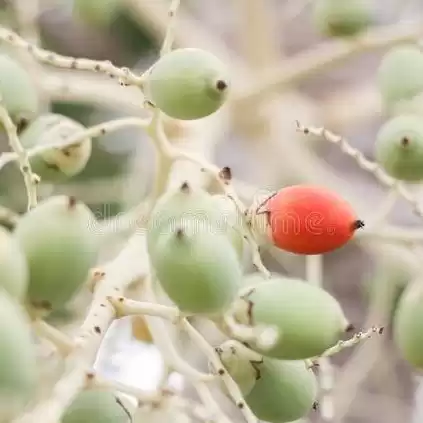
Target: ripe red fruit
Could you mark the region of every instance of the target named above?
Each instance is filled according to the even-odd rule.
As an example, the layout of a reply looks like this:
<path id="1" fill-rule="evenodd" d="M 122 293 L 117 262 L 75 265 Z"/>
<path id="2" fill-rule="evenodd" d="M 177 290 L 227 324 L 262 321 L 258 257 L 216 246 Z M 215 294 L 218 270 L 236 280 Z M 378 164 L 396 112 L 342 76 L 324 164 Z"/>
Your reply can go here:
<path id="1" fill-rule="evenodd" d="M 335 193 L 323 187 L 310 185 L 296 185 L 282 189 L 270 197 L 256 210 L 257 214 L 265 213 L 267 218 L 267 232 L 271 239 L 273 244 L 279 248 L 294 253 L 308 255 L 327 253 L 343 246 L 352 238 L 356 230 L 364 226 L 364 222 L 358 219 L 350 204 Z"/>

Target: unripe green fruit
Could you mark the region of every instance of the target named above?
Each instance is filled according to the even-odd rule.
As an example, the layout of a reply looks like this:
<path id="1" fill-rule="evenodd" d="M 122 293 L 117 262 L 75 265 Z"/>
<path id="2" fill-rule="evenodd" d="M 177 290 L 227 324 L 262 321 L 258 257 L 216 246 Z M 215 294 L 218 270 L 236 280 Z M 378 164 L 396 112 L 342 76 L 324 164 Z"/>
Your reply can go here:
<path id="1" fill-rule="evenodd" d="M 156 106 L 169 116 L 176 119 L 187 120 L 201 119 L 214 113 L 222 106 L 226 99 L 229 88 L 229 78 L 227 69 L 219 59 L 207 51 L 194 48 L 183 48 L 174 50 L 160 58 L 147 73 L 145 83 L 145 90 L 148 97 Z"/>
<path id="2" fill-rule="evenodd" d="M 348 329 L 349 325 L 337 300 L 324 290 L 301 280 L 274 276 L 270 279 L 252 287 L 246 288 L 246 293 L 234 302 L 235 317 L 240 323 L 252 326 L 260 325 L 269 326 L 277 329 L 279 336 L 274 346 L 265 350 L 251 342 L 250 347 L 264 355 L 280 359 L 295 360 L 311 358 L 321 354 L 340 340 L 342 334 Z M 249 286 L 248 277 L 243 286 Z"/>
<path id="3" fill-rule="evenodd" d="M 398 347 L 403 357 L 413 366 L 419 369 L 423 369 L 423 292 L 421 280 L 417 280 L 406 288 L 401 297 L 396 311 L 394 317 L 393 331 L 394 335 L 394 342 Z"/>
<path id="4" fill-rule="evenodd" d="M 415 115 L 401 115 L 393 118 L 384 124 L 380 129 L 377 135 L 375 146 L 375 156 L 377 161 L 384 169 L 388 174 L 395 178 L 406 181 L 413 182 L 419 181 L 423 179 L 423 120 L 419 117 Z"/>
<path id="5" fill-rule="evenodd" d="M 43 181 L 55 182 L 69 178 L 78 174 L 84 169 L 91 155 L 92 149 L 92 141 L 89 137 L 80 142 L 61 148 L 54 147 L 44 151 L 30 158 L 30 162 L 32 167 L 33 172 L 40 176 Z M 50 113 L 39 117 L 31 123 L 31 125 L 23 131 L 20 138 L 23 146 L 28 149 L 33 147 L 47 145 L 53 143 L 59 143 L 87 129 L 78 122 L 63 115 Z"/>
<path id="6" fill-rule="evenodd" d="M 175 231 L 161 235 L 153 252 L 150 256 L 153 267 L 163 289 L 169 297 L 183 312 L 205 314 L 216 314 L 226 310 L 235 297 L 238 290 L 242 274 L 241 267 L 237 255 L 228 238 L 216 232 L 213 227 L 198 228 L 195 222 L 188 222 L 184 221 Z"/>
<path id="7" fill-rule="evenodd" d="M 98 241 L 93 231 L 95 218 L 92 212 L 83 204 L 78 202 L 72 197 L 56 196 L 39 203 L 37 207 L 28 212 L 19 222 L 15 230 L 16 235 L 28 260 L 30 277 L 28 291 L 28 300 L 33 308 L 48 311 L 62 307 L 69 301 L 84 283 L 89 274 L 90 268 L 94 266 L 97 257 Z"/>
<path id="8" fill-rule="evenodd" d="M 84 390 L 75 398 L 73 402 L 64 413 L 61 423 L 131 423 L 131 415 L 122 402 L 110 391 L 98 390 Z"/>
<path id="9" fill-rule="evenodd" d="M 36 354 L 35 347 L 32 342 L 29 323 L 18 304 L 4 290 L 0 290 L 0 340 L 1 344 L 0 353 L 0 423 L 10 422 L 12 418 L 23 412 L 25 406 L 35 392 L 38 374 L 37 369 Z"/>
<path id="10" fill-rule="evenodd" d="M 350 0 L 346 1 L 332 0 L 316 0 L 314 6 L 314 22 L 319 31 L 325 35 L 332 37 L 343 36 L 352 36 L 357 34 L 367 28 L 371 22 L 371 12 L 369 8 L 369 2 L 365 0 Z"/>
<path id="11" fill-rule="evenodd" d="M 262 364 L 257 364 L 257 369 L 259 376 L 253 388 L 249 394 L 245 396 L 245 401 L 258 419 L 272 423 L 280 423 L 291 422 L 306 416 L 314 407 L 316 403 L 317 391 L 317 383 L 316 378 L 312 370 L 308 369 L 304 361 L 292 361 L 278 360 L 265 357 Z"/>
<path id="12" fill-rule="evenodd" d="M 0 287 L 4 289 L 9 295 L 20 301 L 24 299 L 27 290 L 29 273 L 26 258 L 20 246 L 14 236 L 1 226 L 0 228 Z"/>
<path id="13" fill-rule="evenodd" d="M 412 100 L 416 96 L 423 92 L 423 52 L 419 49 L 417 45 L 404 45 L 393 47 L 383 58 L 380 64 L 377 75 L 377 84 L 382 96 L 383 102 L 385 107 L 388 112 L 392 113 L 400 102 Z"/>
<path id="14" fill-rule="evenodd" d="M 237 384 L 241 392 L 244 397 L 250 393 L 254 386 L 259 375 L 258 374 L 257 365 L 263 361 L 263 357 L 252 357 L 250 353 L 258 355 L 256 353 L 250 350 L 239 342 L 232 340 L 228 340 L 215 349 L 223 365 L 233 379 Z M 228 393 L 226 386 L 222 382 L 222 388 L 225 393 Z M 247 349 L 248 355 L 246 352 Z"/>
<path id="15" fill-rule="evenodd" d="M 28 121 L 33 119 L 37 114 L 39 106 L 39 102 L 37 89 L 34 85 L 28 73 L 21 64 L 4 54 L 0 54 L 0 89 L 1 103 L 8 112 L 15 124 L 20 125 L 23 120 Z"/>
<path id="16" fill-rule="evenodd" d="M 178 189 L 169 192 L 163 195 L 156 204 L 151 214 L 147 227 L 147 242 L 149 254 L 153 254 L 159 236 L 164 234 L 168 235 L 175 230 L 183 222 L 190 222 L 195 229 L 200 230 L 207 228 L 217 233 L 223 233 L 222 229 L 222 212 L 218 207 L 215 198 L 205 191 L 201 189 L 192 189 L 186 181 Z M 214 229 L 209 228 L 214 226 Z"/>
<path id="17" fill-rule="evenodd" d="M 73 10 L 74 16 L 79 18 L 90 24 L 98 27 L 102 27 L 110 25 L 116 17 L 119 7 L 120 0 L 73 0 Z"/>

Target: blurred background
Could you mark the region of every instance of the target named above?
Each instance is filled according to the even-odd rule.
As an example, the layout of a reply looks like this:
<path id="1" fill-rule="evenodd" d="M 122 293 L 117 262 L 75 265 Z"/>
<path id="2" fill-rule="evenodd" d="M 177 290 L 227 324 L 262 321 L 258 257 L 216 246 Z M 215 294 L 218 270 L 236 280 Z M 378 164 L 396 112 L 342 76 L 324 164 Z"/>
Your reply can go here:
<path id="1" fill-rule="evenodd" d="M 375 134 L 385 118 L 376 84 L 376 71 L 386 48 L 351 54 L 344 60 L 335 60 L 317 71 L 281 83 L 287 75 L 293 75 L 305 63 L 317 57 L 336 53 L 345 41 L 330 39 L 319 33 L 312 20 L 312 0 L 182 0 L 175 31 L 176 46 L 205 48 L 227 63 L 232 73 L 233 94 L 228 103 L 219 113 L 194 124 L 166 120 L 166 130 L 171 141 L 200 152 L 217 165 L 231 167 L 237 190 L 248 204 L 258 193 L 296 183 L 313 182 L 335 189 L 352 203 L 369 227 L 393 205 L 392 195 L 337 147 L 313 136 L 306 137 L 296 131 L 296 119 L 305 125 L 323 126 L 344 136 L 369 159 L 373 160 Z M 324 287 L 336 296 L 357 328 L 386 325 L 386 335 L 339 354 L 332 360 L 337 369 L 334 396 L 337 413 L 336 423 L 423 423 L 423 385 L 419 387 L 419 375 L 403 361 L 391 339 L 390 323 L 401 290 L 419 273 L 421 249 L 416 245 L 385 236 L 364 235 L 348 246 L 324 256 Z M 79 0 L 77 11 L 72 0 L 1 0 L 0 5 L 0 24 L 20 33 L 24 38 L 63 55 L 113 61 L 115 65 L 128 67 L 141 73 L 156 61 L 167 23 L 168 0 Z M 93 153 L 84 171 L 65 183 L 55 185 L 41 184 L 40 195 L 73 194 L 90 206 L 101 221 L 121 215 L 143 200 L 149 192 L 156 168 L 153 148 L 142 130 L 126 129 L 94 139 Z M 16 51 L 17 57 L 29 66 L 42 96 L 44 109 L 71 117 L 86 126 L 125 116 L 148 116 L 141 108 L 143 98 L 136 88 L 120 86 L 117 81 L 101 75 L 34 64 L 29 57 Z M 146 390 L 153 390 L 168 373 L 159 352 L 151 343 L 141 320 L 122 319 L 116 322 L 107 335 L 97 363 L 99 371 L 107 376 Z M 423 0 L 368 0 L 372 8 L 373 30 L 390 24 L 393 35 L 406 25 L 423 24 Z M 0 204 L 19 213 L 25 210 L 26 198 L 22 179 L 16 166 L 9 164 L 0 173 Z M 263 253 L 264 263 L 270 270 L 296 277 L 305 277 L 304 257 L 267 249 Z M 52 316 L 50 321 L 70 331 L 81 321 L 91 293 L 85 291 L 66 309 Z M 397 199 L 385 221 L 392 225 L 419 229 L 421 223 L 407 203 Z M 206 367 L 205 359 L 183 338 L 175 334 L 185 357 L 200 367 Z M 101 260 L 113 258 L 128 234 L 116 227 L 116 243 L 105 245 Z M 224 338 L 209 325 L 198 321 L 198 326 L 214 346 Z M 192 396 L 191 388 L 177 375 L 172 374 L 170 384 Z M 417 198 L 423 198 L 420 186 L 411 186 Z M 2 138 L 1 151 L 8 151 L 6 140 Z M 318 422 L 318 413 L 314 413 L 309 420 Z M 242 421 L 235 411 L 233 421 Z M 252 270 L 247 256 L 246 269 Z"/>

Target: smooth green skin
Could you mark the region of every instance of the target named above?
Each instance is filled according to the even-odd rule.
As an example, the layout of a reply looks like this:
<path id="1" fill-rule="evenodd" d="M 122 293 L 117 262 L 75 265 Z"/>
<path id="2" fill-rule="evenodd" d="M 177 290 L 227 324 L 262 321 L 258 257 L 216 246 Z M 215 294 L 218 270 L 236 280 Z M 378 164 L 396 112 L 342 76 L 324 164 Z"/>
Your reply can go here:
<path id="1" fill-rule="evenodd" d="M 324 290 L 300 280 L 273 276 L 272 278 L 249 289 L 244 298 L 239 298 L 235 304 L 236 309 L 235 316 L 242 324 L 257 325 L 268 325 L 276 328 L 280 335 L 276 343 L 272 348 L 264 350 L 253 344 L 249 347 L 268 357 L 290 360 L 297 360 L 311 358 L 319 355 L 338 342 L 348 326 L 348 323 L 337 300 Z M 243 286 L 249 286 L 248 281 L 244 281 Z M 255 282 L 258 277 L 254 276 Z"/>
<path id="2" fill-rule="evenodd" d="M 229 87 L 220 92 L 216 87 L 216 82 L 221 79 L 229 86 L 229 79 L 228 72 L 224 64 L 215 56 L 204 50 L 192 48 L 176 49 L 159 59 L 152 67 L 146 77 L 145 88 L 151 101 L 166 114 L 174 119 L 189 120 L 201 119 L 214 113 L 222 106 L 226 99 Z"/>
<path id="3" fill-rule="evenodd" d="M 12 234 L 2 227 L 0 227 L 0 287 L 6 290 L 7 293 L 16 299 L 20 301 L 24 299 L 26 295 L 28 285 L 29 273 L 26 258 L 20 246 L 15 238 Z"/>
<path id="4" fill-rule="evenodd" d="M 384 169 L 388 174 L 397 179 L 412 182 L 416 182 L 423 179 L 423 121 L 421 117 L 414 115 L 397 116 L 386 122 L 380 129 L 377 135 L 375 145 L 375 156 L 377 161 Z M 405 137 L 408 141 L 405 146 L 402 141 Z"/>
<path id="5" fill-rule="evenodd" d="M 16 301 L 11 298 L 4 290 L 0 290 L 0 340 L 1 344 L 0 353 L 0 415 L 4 418 L 3 413 L 11 413 L 10 417 L 22 412 L 25 405 L 35 392 L 38 377 L 35 346 L 32 342 L 29 321 Z"/>
<path id="6" fill-rule="evenodd" d="M 377 74 L 377 83 L 386 111 L 389 113 L 393 111 L 399 102 L 412 99 L 416 96 L 423 92 L 423 52 L 419 49 L 417 45 L 409 45 L 407 44 L 391 48 L 384 56 L 381 61 Z"/>
<path id="7" fill-rule="evenodd" d="M 233 246 L 237 252 L 239 259 L 242 260 L 244 252 L 244 238 L 242 233 L 240 229 L 240 222 L 237 211 L 235 205 L 227 196 L 221 195 L 214 195 L 213 198 L 216 202 L 217 206 L 222 212 L 222 218 L 219 222 L 220 226 L 227 234 L 230 239 Z"/>
<path id="8" fill-rule="evenodd" d="M 171 300 L 184 312 L 210 315 L 217 314 L 226 310 L 234 299 L 238 290 L 242 275 L 241 267 L 236 253 L 227 237 L 208 228 L 200 230 L 195 226 L 186 222 L 182 227 L 184 232 L 182 236 L 178 236 L 176 232 L 162 235 L 154 252 L 150 257 L 157 276 L 163 289 Z"/>
<path id="9" fill-rule="evenodd" d="M 396 311 L 394 316 L 393 329 L 394 341 L 401 353 L 404 359 L 408 361 L 413 366 L 419 369 L 423 369 L 423 296 L 422 281 L 419 280 L 414 283 L 409 285 L 405 290 L 401 297 Z"/>
<path id="10" fill-rule="evenodd" d="M 64 306 L 76 293 L 86 280 L 90 269 L 95 264 L 98 248 L 98 239 L 93 231 L 95 218 L 92 212 L 82 203 L 78 203 L 70 208 L 68 196 L 56 196 L 39 203 L 37 207 L 28 212 L 19 222 L 15 230 L 15 234 L 21 245 L 28 261 L 30 277 L 28 292 L 29 301 L 33 307 L 50 311 Z"/>
<path id="11" fill-rule="evenodd" d="M 350 0 L 346 1 L 332 0 L 316 0 L 314 4 L 313 19 L 316 26 L 321 33 L 330 37 L 342 37 L 355 35 L 366 29 L 372 21 L 368 1 L 364 0 Z"/>
<path id="12" fill-rule="evenodd" d="M 231 340 L 221 343 L 217 351 L 220 359 L 223 365 L 240 389 L 242 394 L 244 397 L 250 393 L 256 383 L 257 373 L 254 362 L 253 362 L 243 353 L 242 349 L 237 348 L 238 344 Z M 226 385 L 222 384 L 222 389 L 228 394 Z"/>
<path id="13" fill-rule="evenodd" d="M 149 253 L 153 255 L 158 239 L 161 235 L 168 235 L 178 227 L 182 221 L 188 221 L 192 222 L 191 229 L 199 230 L 207 225 L 215 226 L 214 232 L 221 234 L 224 221 L 222 214 L 213 196 L 201 189 L 195 189 L 184 190 L 178 189 L 163 195 L 156 204 L 153 210 L 147 226 L 147 244 Z"/>
<path id="14" fill-rule="evenodd" d="M 80 393 L 64 413 L 61 423 L 129 423 L 130 419 L 127 412 L 117 400 L 116 396 L 111 391 L 93 390 L 85 390 Z"/>
<path id="15" fill-rule="evenodd" d="M 90 24 L 98 27 L 102 27 L 110 25 L 116 17 L 119 7 L 120 0 L 73 0 L 73 12 L 75 17 L 77 17 Z"/>
<path id="16" fill-rule="evenodd" d="M 0 54 L 0 94 L 2 103 L 15 123 L 18 123 L 22 117 L 31 121 L 36 115 L 39 108 L 39 100 L 37 90 L 26 70 L 16 61 L 4 54 Z"/>
<path id="17" fill-rule="evenodd" d="M 85 167 L 91 155 L 92 149 L 92 140 L 89 137 L 82 142 L 62 149 L 56 148 L 52 148 L 30 158 L 30 162 L 33 172 L 40 176 L 43 181 L 54 182 L 64 181 L 80 173 Z M 87 129 L 83 125 L 74 120 L 62 115 L 49 113 L 38 117 L 22 132 L 20 138 L 22 145 L 26 148 L 45 145 L 52 143 L 58 143 Z"/>
<path id="18" fill-rule="evenodd" d="M 260 372 L 260 377 L 256 382 L 250 393 L 245 397 L 245 401 L 258 419 L 268 422 L 275 423 L 279 423 L 290 422 L 301 418 L 307 415 L 312 408 L 317 396 L 317 382 L 314 373 L 308 369 L 303 361 L 284 361 L 267 358 L 264 358 L 263 363 L 257 365 Z"/>

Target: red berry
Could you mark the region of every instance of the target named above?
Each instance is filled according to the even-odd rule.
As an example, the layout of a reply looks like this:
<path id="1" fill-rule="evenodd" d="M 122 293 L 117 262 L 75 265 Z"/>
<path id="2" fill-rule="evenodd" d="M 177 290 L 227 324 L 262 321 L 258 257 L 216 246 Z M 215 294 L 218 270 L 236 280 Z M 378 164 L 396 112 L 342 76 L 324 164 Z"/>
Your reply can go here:
<path id="1" fill-rule="evenodd" d="M 308 185 L 297 185 L 282 189 L 268 199 L 261 209 L 266 210 L 268 227 L 268 232 L 274 245 L 281 249 L 294 253 L 309 255 L 326 253 L 341 247 L 352 238 L 356 230 L 364 226 L 363 222 L 358 219 L 350 204 L 333 192 L 323 187 Z"/>

